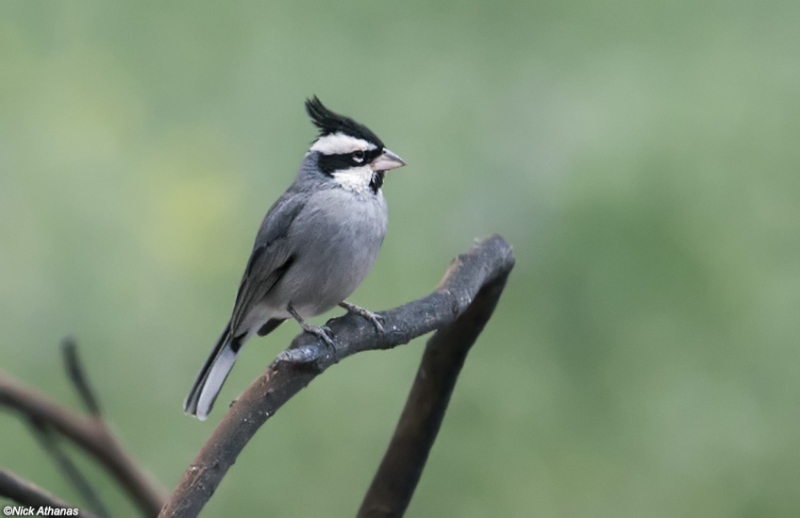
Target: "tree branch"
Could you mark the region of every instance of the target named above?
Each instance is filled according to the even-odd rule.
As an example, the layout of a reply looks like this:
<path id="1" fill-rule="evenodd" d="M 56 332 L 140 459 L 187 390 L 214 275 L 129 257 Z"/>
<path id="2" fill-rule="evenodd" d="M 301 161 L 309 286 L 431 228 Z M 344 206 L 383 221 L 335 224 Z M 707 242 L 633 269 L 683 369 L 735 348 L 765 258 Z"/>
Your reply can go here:
<path id="1" fill-rule="evenodd" d="M 63 359 L 68 377 L 77 391 L 90 415 L 97 417 L 103 416 L 99 401 L 91 387 L 85 374 L 85 371 L 79 357 L 75 340 L 71 337 L 66 337 L 62 342 L 61 346 Z"/>
<path id="2" fill-rule="evenodd" d="M 97 400 L 90 389 L 74 348 L 74 343 L 66 341 L 64 345 L 65 360 L 70 378 L 92 415 L 88 418 L 60 406 L 46 396 L 14 379 L 9 375 L 0 371 L 0 406 L 5 406 L 21 414 L 32 421 L 48 427 L 74 442 L 92 456 L 111 473 L 133 502 L 138 506 L 145 516 L 157 516 L 164 502 L 164 492 L 150 476 L 142 471 L 125 451 L 108 427 L 102 416 Z"/>
<path id="3" fill-rule="evenodd" d="M 388 449 L 357 514 L 357 518 L 399 517 L 403 515 L 411 499 L 437 435 L 457 379 L 469 351 L 491 316 L 502 293 L 509 271 L 484 286 L 467 309 L 452 323 L 436 332 L 428 342 L 412 388 Z"/>
<path id="4" fill-rule="evenodd" d="M 75 508 L 75 507 L 6 469 L 0 469 L 0 497 L 6 498 L 24 506 L 62 508 Z M 78 515 L 85 518 L 96 518 L 92 514 L 84 510 L 79 510 Z"/>
<path id="5" fill-rule="evenodd" d="M 31 431 L 47 454 L 51 457 L 66 479 L 81 496 L 85 504 L 100 518 L 109 518 L 109 513 L 104 503 L 95 489 L 66 453 L 61 449 L 58 436 L 46 425 L 32 419 L 29 423 Z"/>
<path id="6" fill-rule="evenodd" d="M 368 350 L 389 349 L 432 331 L 453 324 L 474 301 L 485 309 L 476 309 L 464 318 L 469 325 L 456 324 L 428 346 L 428 351 L 438 348 L 441 342 L 446 350 L 454 349 L 446 344 L 459 342 L 463 357 L 490 314 L 514 262 L 512 247 L 499 236 L 493 236 L 478 243 L 468 252 L 454 260 L 436 290 L 426 297 L 383 313 L 385 333 L 379 334 L 368 320 L 349 314 L 328 322 L 337 343 L 335 354 L 314 336 L 303 333 L 294 339 L 289 350 L 284 352 L 245 391 L 235 402 L 196 457 L 162 511 L 159 517 L 194 517 L 200 512 L 244 447 L 257 431 L 281 406 L 331 365 L 351 355 Z M 445 397 L 444 403 L 423 420 L 429 433 L 417 449 L 425 454 L 416 460 L 416 474 L 395 497 L 405 501 L 404 508 L 413 491 L 442 417 L 457 374 L 457 369 L 432 397 Z M 387 479 L 379 471 L 376 479 L 381 486 Z M 396 509 L 392 503 L 388 501 L 386 509 Z M 375 502 L 372 489 L 367 498 Z M 395 450 L 391 445 L 387 456 Z M 480 294 L 485 285 L 487 290 Z"/>

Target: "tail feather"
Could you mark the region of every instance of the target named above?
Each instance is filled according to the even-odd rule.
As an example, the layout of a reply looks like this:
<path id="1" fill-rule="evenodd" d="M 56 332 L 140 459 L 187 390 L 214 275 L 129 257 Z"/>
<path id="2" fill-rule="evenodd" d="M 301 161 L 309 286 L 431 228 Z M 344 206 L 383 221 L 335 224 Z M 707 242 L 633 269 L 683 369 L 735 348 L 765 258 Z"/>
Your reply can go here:
<path id="1" fill-rule="evenodd" d="M 229 325 L 222 334 L 205 363 L 193 385 L 184 403 L 184 410 L 187 414 L 196 416 L 199 420 L 205 420 L 211 410 L 225 380 L 233 367 L 241 345 L 238 340 L 231 337 Z"/>

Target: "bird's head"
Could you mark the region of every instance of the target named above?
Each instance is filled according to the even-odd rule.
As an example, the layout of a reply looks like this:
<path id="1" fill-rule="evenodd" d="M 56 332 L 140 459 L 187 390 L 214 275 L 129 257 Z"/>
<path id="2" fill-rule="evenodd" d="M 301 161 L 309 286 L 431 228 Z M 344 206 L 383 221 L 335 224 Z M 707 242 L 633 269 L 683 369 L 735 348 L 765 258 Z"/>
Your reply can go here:
<path id="1" fill-rule="evenodd" d="M 385 171 L 401 167 L 406 164 L 399 156 L 387 149 L 381 139 L 367 127 L 348 117 L 337 114 L 325 107 L 316 96 L 306 101 L 306 110 L 312 122 L 319 130 L 319 134 L 309 150 L 309 154 L 318 154 L 317 161 L 319 170 L 343 186 L 358 191 L 370 189 L 377 194 L 383 183 Z"/>

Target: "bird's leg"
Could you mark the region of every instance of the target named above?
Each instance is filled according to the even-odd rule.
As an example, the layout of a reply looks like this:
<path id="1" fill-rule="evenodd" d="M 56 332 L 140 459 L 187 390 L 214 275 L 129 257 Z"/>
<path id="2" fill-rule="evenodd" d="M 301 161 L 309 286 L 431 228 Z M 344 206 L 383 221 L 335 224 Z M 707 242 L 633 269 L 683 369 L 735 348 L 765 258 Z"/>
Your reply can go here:
<path id="1" fill-rule="evenodd" d="M 309 323 L 304 320 L 291 305 L 287 305 L 287 310 L 292 317 L 296 320 L 304 331 L 315 335 L 320 338 L 335 352 L 335 346 L 331 334 L 330 328 L 317 326 Z"/>
<path id="2" fill-rule="evenodd" d="M 371 321 L 380 334 L 384 332 L 383 324 L 384 318 L 378 314 L 342 300 L 338 305 L 349 312 L 363 317 Z"/>

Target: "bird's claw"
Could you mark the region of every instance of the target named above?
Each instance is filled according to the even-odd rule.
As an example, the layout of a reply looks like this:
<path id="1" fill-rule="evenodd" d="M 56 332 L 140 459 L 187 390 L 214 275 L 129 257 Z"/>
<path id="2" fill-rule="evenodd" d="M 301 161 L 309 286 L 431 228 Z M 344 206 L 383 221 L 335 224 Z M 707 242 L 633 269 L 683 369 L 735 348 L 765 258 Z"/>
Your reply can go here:
<path id="1" fill-rule="evenodd" d="M 379 333 L 383 334 L 385 331 L 383 325 L 385 321 L 384 317 L 378 314 L 374 313 L 370 313 L 369 315 L 362 315 L 369 319 L 378 331 Z"/>
<path id="2" fill-rule="evenodd" d="M 384 333 L 384 329 L 383 324 L 385 320 L 383 316 L 381 315 L 347 302 L 343 302 L 339 305 L 349 312 L 363 317 L 369 320 L 380 333 Z"/>
<path id="3" fill-rule="evenodd" d="M 338 358 L 335 344 L 332 337 L 333 333 L 329 327 L 325 326 L 320 327 L 309 323 L 304 320 L 291 305 L 287 305 L 287 309 L 290 314 L 299 324 L 303 330 L 303 331 L 314 335 L 321 339 L 328 347 L 335 362 L 338 362 Z"/>
<path id="4" fill-rule="evenodd" d="M 321 326 L 307 325 L 304 329 L 304 331 L 313 334 L 324 341 L 328 346 L 335 349 L 334 342 L 332 338 L 332 332 L 330 328 L 326 326 Z"/>
<path id="5" fill-rule="evenodd" d="M 303 328 L 305 332 L 311 333 L 319 338 L 325 343 L 334 362 L 338 364 L 338 355 L 335 344 L 332 337 L 333 333 L 331 329 L 327 326 L 317 326 L 309 324 L 306 324 Z"/>

